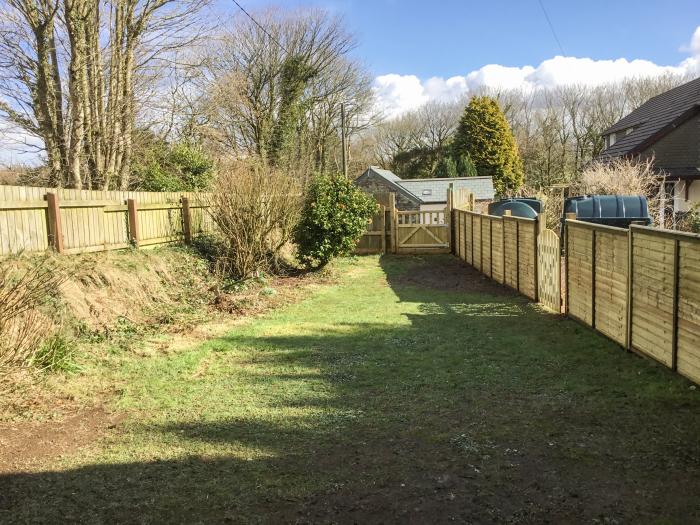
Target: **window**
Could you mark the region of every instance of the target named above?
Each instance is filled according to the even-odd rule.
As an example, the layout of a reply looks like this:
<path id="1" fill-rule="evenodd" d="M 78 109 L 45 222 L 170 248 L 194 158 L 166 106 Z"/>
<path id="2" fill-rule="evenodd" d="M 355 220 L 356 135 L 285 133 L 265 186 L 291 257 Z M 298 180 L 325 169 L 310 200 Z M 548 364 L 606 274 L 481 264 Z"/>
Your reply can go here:
<path id="1" fill-rule="evenodd" d="M 634 127 L 630 127 L 625 130 L 625 136 L 629 135 L 634 131 Z"/>
<path id="2" fill-rule="evenodd" d="M 423 190 L 422 191 L 422 195 L 427 196 L 431 196 L 432 194 L 432 189 L 425 189 Z"/>
<path id="3" fill-rule="evenodd" d="M 608 141 L 609 143 L 608 147 L 612 147 L 616 142 L 616 133 L 612 133 L 608 136 Z"/>

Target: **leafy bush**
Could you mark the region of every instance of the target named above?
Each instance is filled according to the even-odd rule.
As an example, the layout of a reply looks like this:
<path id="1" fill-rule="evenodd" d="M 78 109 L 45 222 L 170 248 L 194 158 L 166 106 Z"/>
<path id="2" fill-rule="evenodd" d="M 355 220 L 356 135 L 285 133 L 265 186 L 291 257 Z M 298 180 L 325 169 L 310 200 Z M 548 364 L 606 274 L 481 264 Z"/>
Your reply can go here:
<path id="1" fill-rule="evenodd" d="M 301 211 L 301 190 L 299 179 L 290 173 L 271 168 L 260 161 L 248 160 L 231 163 L 220 168 L 213 186 L 210 212 L 221 237 L 221 245 L 218 249 L 210 247 L 218 252 L 216 266 L 221 273 L 238 278 L 247 278 L 257 272 L 277 268 L 281 260 L 281 250 L 290 240 Z"/>
<path id="2" fill-rule="evenodd" d="M 334 257 L 351 253 L 365 230 L 368 222 L 377 209 L 377 205 L 373 198 L 362 191 L 348 179 L 340 175 L 319 175 L 313 179 L 308 192 L 301 219 L 294 236 L 298 249 L 299 260 L 307 267 L 324 266 Z"/>
<path id="3" fill-rule="evenodd" d="M 153 139 L 141 148 L 137 150 L 132 167 L 133 177 L 139 190 L 148 191 L 199 191 L 207 189 L 210 185 L 213 175 L 213 162 L 198 146 L 187 143 L 169 144 L 163 141 Z"/>

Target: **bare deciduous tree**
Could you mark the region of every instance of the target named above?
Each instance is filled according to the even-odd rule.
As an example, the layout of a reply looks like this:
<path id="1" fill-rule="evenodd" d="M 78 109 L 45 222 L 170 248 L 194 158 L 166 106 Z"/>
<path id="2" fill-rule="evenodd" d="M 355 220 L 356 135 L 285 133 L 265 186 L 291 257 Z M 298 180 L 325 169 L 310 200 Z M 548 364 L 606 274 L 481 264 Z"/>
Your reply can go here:
<path id="1" fill-rule="evenodd" d="M 346 133 L 350 136 L 367 127 L 372 121 L 371 111 L 372 101 L 371 79 L 360 63 L 350 56 L 356 44 L 353 35 L 347 32 L 341 19 L 318 9 L 296 11 L 272 10 L 256 13 L 255 17 L 265 29 L 246 18 L 240 18 L 212 50 L 203 110 L 207 124 L 203 132 L 224 152 L 235 156 L 256 155 L 273 162 L 279 162 L 281 147 L 287 162 L 323 170 L 337 158 L 341 103 L 346 103 Z"/>
<path id="2" fill-rule="evenodd" d="M 194 41 L 201 34 L 202 20 L 197 16 L 206 0 L 0 0 L 0 63 L 5 73 L 0 81 L 0 114 L 24 131 L 41 139 L 47 159 L 51 184 L 77 187 L 128 188 L 129 182 L 133 131 L 146 86 L 153 86 L 164 66 L 177 59 L 176 52 Z"/>

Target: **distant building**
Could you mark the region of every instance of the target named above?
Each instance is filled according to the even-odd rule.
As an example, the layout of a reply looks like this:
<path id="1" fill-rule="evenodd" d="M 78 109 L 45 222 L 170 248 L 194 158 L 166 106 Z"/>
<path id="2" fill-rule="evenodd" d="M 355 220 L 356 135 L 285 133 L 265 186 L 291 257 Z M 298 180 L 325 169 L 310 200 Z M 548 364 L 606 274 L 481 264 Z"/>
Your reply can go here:
<path id="1" fill-rule="evenodd" d="M 695 204 L 700 204 L 700 77 L 652 98 L 644 104 L 603 132 L 606 147 L 598 158 L 603 160 L 620 157 L 638 157 L 642 159 L 654 158 L 656 168 L 666 173 L 669 193 L 673 190 L 674 212 L 685 212 Z"/>
<path id="2" fill-rule="evenodd" d="M 443 209 L 447 203 L 447 193 L 449 184 L 453 184 L 453 190 L 465 189 L 474 194 L 476 202 L 493 200 L 495 194 L 492 177 L 482 176 L 472 177 L 448 178 L 402 179 L 390 171 L 371 165 L 362 175 L 355 180 L 355 184 L 371 193 L 392 192 L 396 194 L 397 208 L 401 210 L 420 210 L 427 211 Z"/>

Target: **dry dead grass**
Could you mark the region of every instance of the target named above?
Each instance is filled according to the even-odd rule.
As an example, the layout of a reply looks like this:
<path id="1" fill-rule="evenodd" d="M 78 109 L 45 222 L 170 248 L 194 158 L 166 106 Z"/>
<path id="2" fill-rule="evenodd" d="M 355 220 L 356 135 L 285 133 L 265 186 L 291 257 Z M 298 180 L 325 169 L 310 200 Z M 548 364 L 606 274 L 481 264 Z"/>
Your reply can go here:
<path id="1" fill-rule="evenodd" d="M 35 420 L 60 420 L 77 411 L 97 408 L 118 394 L 122 386 L 109 378 L 110 370 L 124 358 L 137 359 L 172 353 L 221 335 L 237 324 L 275 308 L 297 301 L 317 285 L 333 281 L 336 277 L 332 269 L 319 273 L 261 277 L 227 286 L 211 274 L 206 262 L 190 251 L 180 248 L 164 248 L 153 250 L 111 252 L 56 258 L 56 265 L 69 276 L 59 287 L 54 301 L 47 310 L 56 326 L 63 326 L 76 350 L 76 373 L 50 373 L 25 370 L 13 375 L 11 390 L 0 395 L 0 421 Z M 20 258 L 17 264 L 32 265 L 32 258 Z"/>

